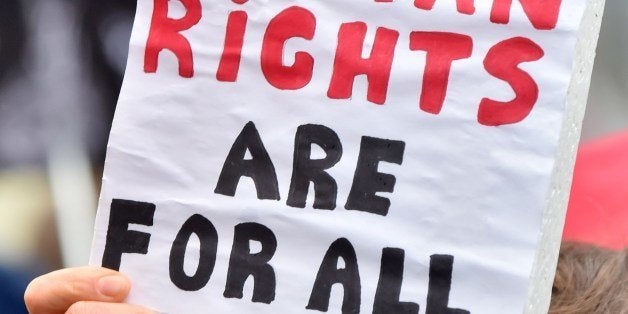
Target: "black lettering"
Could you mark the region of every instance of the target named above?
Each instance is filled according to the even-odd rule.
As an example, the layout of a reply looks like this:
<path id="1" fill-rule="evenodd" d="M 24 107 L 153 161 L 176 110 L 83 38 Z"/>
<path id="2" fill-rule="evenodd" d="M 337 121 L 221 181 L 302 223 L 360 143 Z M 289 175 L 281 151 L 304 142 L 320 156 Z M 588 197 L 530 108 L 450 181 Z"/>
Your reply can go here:
<path id="1" fill-rule="evenodd" d="M 318 272 L 306 309 L 316 310 L 326 312 L 328 309 L 332 286 L 336 283 L 340 283 L 343 287 L 344 293 L 342 309 L 342 314 L 359 313 L 361 302 L 361 286 L 356 254 L 354 249 L 350 242 L 345 238 L 341 238 L 332 243 L 324 257 Z M 340 257 L 344 260 L 345 267 L 341 269 L 336 268 Z"/>
<path id="2" fill-rule="evenodd" d="M 169 265 L 169 272 L 171 281 L 179 288 L 185 291 L 196 291 L 205 287 L 211 276 L 215 265 L 218 241 L 218 235 L 216 230 L 212 223 L 207 219 L 199 214 L 195 214 L 186 221 L 178 233 L 174 241 L 170 252 Z M 184 268 L 185 255 L 190 238 L 192 234 L 196 234 L 200 242 L 199 253 L 199 260 L 197 270 L 193 276 L 189 276 L 185 273 Z"/>
<path id="3" fill-rule="evenodd" d="M 113 199 L 110 208 L 109 222 L 104 252 L 102 260 L 102 266 L 114 270 L 120 270 L 121 259 L 122 253 L 130 253 L 147 254 L 150 240 L 150 234 L 138 231 L 128 230 L 129 224 L 136 224 L 148 226 L 153 226 L 153 219 L 156 207 L 154 204 L 127 200 Z"/>
<path id="4" fill-rule="evenodd" d="M 306 200 L 310 183 L 314 183 L 315 197 L 313 207 L 316 209 L 324 209 L 331 210 L 336 207 L 337 185 L 335 180 L 325 170 L 334 166 L 342 158 L 342 146 L 340 140 L 335 132 L 329 128 L 321 125 L 308 124 L 300 126 L 297 131 L 295 138 L 295 144 L 293 164 L 293 170 L 287 205 L 293 207 L 304 208 L 306 204 Z M 311 159 L 311 148 L 312 144 L 316 144 L 324 150 L 326 154 L 325 158 L 321 159 Z"/>
<path id="5" fill-rule="evenodd" d="M 374 302 L 373 314 L 405 313 L 410 314 L 419 313 L 419 305 L 411 302 L 399 302 L 402 283 L 403 282 L 404 262 L 405 254 L 404 250 L 396 248 L 384 248 L 382 254 L 379 279 Z"/>
<path id="6" fill-rule="evenodd" d="M 364 136 L 362 139 L 358 162 L 349 196 L 345 208 L 348 210 L 357 210 L 385 216 L 387 215 L 390 205 L 390 199 L 375 195 L 378 192 L 393 192 L 396 180 L 393 175 L 378 172 L 378 165 L 380 161 L 384 161 L 401 165 L 405 148 L 405 143 L 401 141 L 395 141 Z"/>
<path id="7" fill-rule="evenodd" d="M 451 287 L 452 274 L 454 257 L 450 255 L 431 255 L 430 260 L 429 280 L 426 310 L 426 314 L 468 314 L 471 312 L 461 309 L 452 309 L 448 307 L 449 296 Z"/>
<path id="8" fill-rule="evenodd" d="M 275 273 L 273 267 L 268 264 L 275 252 L 277 247 L 277 241 L 275 236 L 271 230 L 261 224 L 253 223 L 244 223 L 236 226 L 235 231 L 225 290 L 223 295 L 227 298 L 242 298 L 244 285 L 249 276 L 253 276 L 254 284 L 252 300 L 254 302 L 270 304 L 275 298 L 275 290 L 276 282 Z M 261 245 L 261 251 L 257 253 L 251 254 L 250 240 L 258 241 Z"/>
<path id="9" fill-rule="evenodd" d="M 251 177 L 254 182 L 256 189 L 258 199 L 280 200 L 277 177 L 274 166 L 265 148 L 258 132 L 253 122 L 248 122 L 236 139 L 228 155 L 224 164 L 216 187 L 214 193 L 230 196 L 234 196 L 240 179 L 243 176 Z M 245 160 L 245 155 L 248 149 L 252 157 L 250 160 Z"/>

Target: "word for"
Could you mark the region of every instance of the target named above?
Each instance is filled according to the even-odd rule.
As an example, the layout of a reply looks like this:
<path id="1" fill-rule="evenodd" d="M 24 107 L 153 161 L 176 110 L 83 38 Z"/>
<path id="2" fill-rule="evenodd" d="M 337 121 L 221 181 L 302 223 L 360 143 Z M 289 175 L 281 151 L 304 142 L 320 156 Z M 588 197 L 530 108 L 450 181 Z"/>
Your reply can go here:
<path id="1" fill-rule="evenodd" d="M 310 182 L 314 185 L 315 196 L 313 206 L 316 209 L 332 210 L 336 208 L 337 184 L 334 178 L 325 171 L 340 161 L 343 153 L 343 146 L 336 132 L 326 126 L 307 124 L 298 127 L 295 138 L 292 176 L 287 201 L 288 207 L 305 208 Z M 352 186 L 344 209 L 361 211 L 386 216 L 390 206 L 390 199 L 375 194 L 379 192 L 393 193 L 396 179 L 393 175 L 378 172 L 378 164 L 383 161 L 401 165 L 405 148 L 405 142 L 364 136 L 362 139 Z M 280 200 L 277 176 L 271 159 L 253 122 L 248 122 L 234 142 L 225 161 L 214 192 L 220 194 L 233 197 L 242 176 L 250 177 L 254 182 L 258 199 L 273 200 Z M 321 159 L 311 159 L 312 144 L 319 146 L 327 155 Z M 248 150 L 251 159 L 244 159 Z"/>
<path id="2" fill-rule="evenodd" d="M 336 51 L 332 74 L 326 96 L 331 99 L 351 99 L 356 75 L 366 75 L 368 81 L 367 100 L 378 105 L 386 103 L 393 61 L 400 33 L 396 30 L 383 27 L 377 27 L 369 58 L 362 58 L 368 25 L 363 22 L 342 23 L 338 31 Z M 508 83 L 516 96 L 510 101 L 504 102 L 485 98 L 480 102 L 477 117 L 479 123 L 488 126 L 496 126 L 520 122 L 529 115 L 538 98 L 538 87 L 536 81 L 526 72 L 518 67 L 521 63 L 541 60 L 545 51 L 532 40 L 522 37 L 514 37 L 495 44 L 486 54 L 483 64 L 486 71 L 493 76 Z M 280 90 L 297 90 L 305 87 L 312 81 L 315 59 L 313 55 L 304 51 L 295 52 L 293 65 L 284 64 L 284 49 L 288 40 L 295 38 L 310 41 L 314 38 L 317 28 L 317 18 L 310 10 L 298 6 L 292 6 L 280 12 L 269 21 L 262 42 L 260 57 L 261 71 L 269 84 Z M 471 58 L 474 40 L 468 35 L 445 32 L 411 31 L 409 35 L 409 50 L 425 53 L 425 66 L 419 107 L 422 111 L 433 114 L 440 114 L 446 97 L 452 64 L 456 61 Z M 157 72 L 160 51 L 170 50 L 177 57 L 180 77 L 189 78 L 194 77 L 194 59 L 191 44 L 182 33 L 198 24 L 202 17 L 203 8 L 200 0 L 180 0 L 185 8 L 185 15 L 178 19 L 169 17 L 168 0 L 154 0 L 154 9 L 145 50 L 144 70 L 147 74 Z M 248 19 L 247 11 L 237 10 L 229 13 L 226 23 L 226 33 L 216 79 L 223 82 L 237 82 Z M 521 0 L 525 12 L 537 29 L 554 29 L 560 10 L 561 0 Z M 497 23 L 508 23 L 512 0 L 495 0 L 490 20 Z M 474 1 L 458 0 L 458 8 L 464 13 L 471 13 Z M 416 0 L 415 5 L 420 8 L 431 9 L 435 1 Z M 246 0 L 233 1 L 238 4 L 245 4 Z M 393 0 L 381 0 L 378 2 L 389 2 Z"/>
<path id="3" fill-rule="evenodd" d="M 223 297 L 242 299 L 245 282 L 251 276 L 253 281 L 252 302 L 271 304 L 274 300 L 277 283 L 274 269 L 270 262 L 278 247 L 278 242 L 273 232 L 265 226 L 258 223 L 243 223 L 235 226 L 233 243 L 231 251 L 224 293 Z M 169 276 L 172 283 L 182 291 L 197 291 L 203 289 L 208 283 L 213 272 L 217 257 L 218 233 L 211 221 L 199 214 L 195 214 L 184 223 L 172 243 L 169 258 Z M 332 243 L 324 256 L 317 272 L 306 309 L 326 312 L 329 307 L 332 286 L 339 283 L 343 288 L 342 313 L 359 313 L 361 305 L 361 283 L 357 257 L 353 245 L 345 238 L 340 238 Z M 116 270 L 120 269 L 122 255 L 126 253 L 147 254 L 151 237 L 150 233 L 129 230 L 129 224 L 152 226 L 156 208 L 155 204 L 128 200 L 114 199 L 110 207 L 110 215 L 102 266 Z M 372 312 L 376 314 L 401 313 L 419 313 L 419 304 L 410 302 L 399 301 L 403 279 L 405 250 L 397 248 L 383 248 L 381 256 L 381 267 Z M 429 278 L 426 308 L 426 314 L 447 313 L 468 314 L 468 311 L 448 307 L 451 286 L 454 256 L 448 255 L 432 255 L 430 259 Z M 200 242 L 197 269 L 191 277 L 185 272 L 184 265 L 188 243 L 192 235 L 197 236 Z M 251 240 L 261 244 L 261 250 L 256 253 L 251 253 Z M 343 261 L 344 268 L 338 268 L 340 259 Z"/>

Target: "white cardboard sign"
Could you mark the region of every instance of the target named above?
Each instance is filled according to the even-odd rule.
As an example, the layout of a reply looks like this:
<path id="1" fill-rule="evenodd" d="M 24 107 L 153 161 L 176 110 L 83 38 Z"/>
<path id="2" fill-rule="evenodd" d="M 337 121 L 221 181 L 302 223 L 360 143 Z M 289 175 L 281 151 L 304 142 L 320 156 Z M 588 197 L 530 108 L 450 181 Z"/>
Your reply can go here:
<path id="1" fill-rule="evenodd" d="M 169 313 L 494 313 L 520 313 L 524 309 L 564 115 L 578 28 L 586 5 L 585 0 L 405 1 L 312 1 L 140 0 L 130 47 L 129 63 L 111 134 L 90 263 L 122 270 L 135 284 L 128 301 Z"/>

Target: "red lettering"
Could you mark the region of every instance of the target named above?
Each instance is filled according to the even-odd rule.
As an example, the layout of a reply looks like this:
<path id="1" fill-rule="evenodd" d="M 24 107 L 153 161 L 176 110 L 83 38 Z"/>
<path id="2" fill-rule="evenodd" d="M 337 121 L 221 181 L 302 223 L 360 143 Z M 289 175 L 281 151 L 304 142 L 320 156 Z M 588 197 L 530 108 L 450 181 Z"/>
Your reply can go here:
<path id="1" fill-rule="evenodd" d="M 270 21 L 264 36 L 261 55 L 261 64 L 262 70 L 268 82 L 276 88 L 284 90 L 292 90 L 299 89 L 307 85 L 311 81 L 313 69 L 314 61 L 313 57 L 308 53 L 299 51 L 295 55 L 295 60 L 293 66 L 285 66 L 283 63 L 283 53 L 286 41 L 291 38 L 298 37 L 308 40 L 312 39 L 314 35 L 316 26 L 316 18 L 311 12 L 301 7 L 293 6 L 281 12 Z"/>
<path id="2" fill-rule="evenodd" d="M 412 51 L 421 50 L 427 52 L 426 63 L 423 79 L 422 91 L 420 101 L 420 107 L 423 111 L 434 114 L 440 113 L 445 99 L 448 86 L 449 76 L 453 61 L 468 58 L 471 56 L 473 48 L 473 41 L 469 36 L 452 33 L 432 32 L 412 32 L 410 35 L 410 48 Z"/>
<path id="3" fill-rule="evenodd" d="M 159 54 L 163 49 L 167 49 L 173 52 L 177 57 L 179 64 L 179 75 L 188 78 L 192 77 L 194 73 L 193 58 L 192 50 L 189 41 L 180 32 L 188 29 L 195 25 L 200 21 L 202 13 L 201 5 L 199 0 L 180 0 L 186 9 L 186 15 L 179 19 L 172 19 L 168 17 L 168 0 L 154 0 L 154 9 L 145 52 L 145 60 L 144 71 L 147 73 L 154 73 L 157 71 Z"/>
<path id="4" fill-rule="evenodd" d="M 558 20 L 562 0 L 518 0 L 520 1 L 524 11 L 534 27 L 541 30 L 550 30 L 555 28 Z M 510 13 L 513 0 L 494 0 L 490 18 L 491 22 L 501 24 L 507 24 L 510 19 Z"/>
<path id="5" fill-rule="evenodd" d="M 489 51 L 484 61 L 484 65 L 487 72 L 496 77 L 509 83 L 513 89 L 516 96 L 512 101 L 506 102 L 501 102 L 485 98 L 481 101 L 478 114 L 478 120 L 480 124 L 491 126 L 496 126 L 520 122 L 528 116 L 537 101 L 539 92 L 537 84 L 531 76 L 526 72 L 517 67 L 524 62 L 536 61 L 540 59 L 544 56 L 544 51 L 536 43 L 526 38 L 520 37 L 516 37 L 501 42 L 492 47 Z"/>
<path id="6" fill-rule="evenodd" d="M 474 0 L 457 0 L 457 8 L 458 12 L 465 14 L 470 15 L 474 14 L 475 12 Z M 414 3 L 415 7 L 426 10 L 432 10 L 436 0 L 415 0 Z"/>
<path id="7" fill-rule="evenodd" d="M 228 19 L 223 52 L 216 75 L 217 81 L 236 82 L 241 60 L 241 53 L 243 45 L 248 16 L 246 12 L 242 11 L 235 11 L 230 13 Z"/>
<path id="8" fill-rule="evenodd" d="M 369 58 L 365 59 L 361 57 L 367 29 L 366 23 L 361 22 L 342 24 L 338 34 L 338 46 L 335 58 L 332 78 L 328 91 L 328 97 L 332 99 L 347 99 L 351 97 L 355 76 L 362 74 L 366 74 L 368 81 L 367 100 L 377 104 L 385 104 L 395 48 L 399 35 L 397 31 L 381 27 L 377 29 L 372 50 Z"/>

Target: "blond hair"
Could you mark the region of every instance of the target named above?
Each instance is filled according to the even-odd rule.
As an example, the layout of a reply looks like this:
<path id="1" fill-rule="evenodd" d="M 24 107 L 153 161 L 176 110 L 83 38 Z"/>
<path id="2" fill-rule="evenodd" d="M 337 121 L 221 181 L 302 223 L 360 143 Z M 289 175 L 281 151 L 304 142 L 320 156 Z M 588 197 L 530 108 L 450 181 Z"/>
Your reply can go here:
<path id="1" fill-rule="evenodd" d="M 586 244 L 570 243 L 563 243 L 561 247 L 556 275 L 554 280 L 550 310 L 549 314 L 588 314 L 595 313 L 628 314 L 628 266 L 627 249 L 616 251 L 609 250 Z"/>

